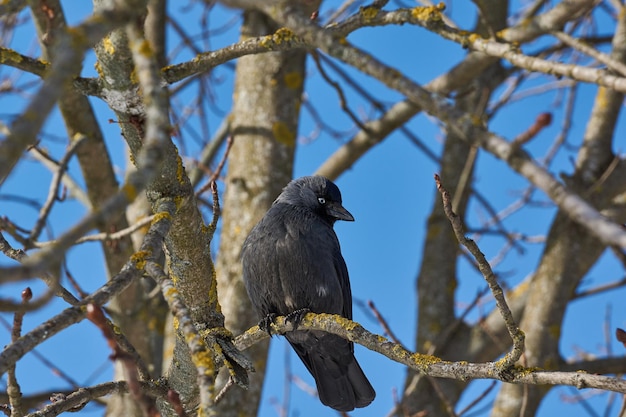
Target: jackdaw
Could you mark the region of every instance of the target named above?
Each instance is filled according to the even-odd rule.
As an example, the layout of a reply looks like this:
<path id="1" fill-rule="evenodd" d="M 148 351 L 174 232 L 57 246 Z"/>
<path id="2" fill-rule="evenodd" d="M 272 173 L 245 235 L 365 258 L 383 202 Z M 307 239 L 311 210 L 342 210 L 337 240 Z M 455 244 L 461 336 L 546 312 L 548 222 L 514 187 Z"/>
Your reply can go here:
<path id="1" fill-rule="evenodd" d="M 334 183 L 321 176 L 308 176 L 291 181 L 283 190 L 266 214 L 252 230 L 244 242 L 242 250 L 243 276 L 248 294 L 257 313 L 261 318 L 260 326 L 268 331 L 270 322 L 278 314 L 294 320 L 295 327 L 306 312 L 337 314 L 352 320 L 352 298 L 348 273 L 333 226 L 336 220 L 354 221 L 353 216 L 343 207 L 340 191 Z M 339 411 L 350 411 L 357 407 L 365 407 L 375 399 L 375 392 L 355 358 L 353 343 L 338 336 L 323 331 L 295 330 L 284 334 L 288 341 L 316 381 L 319 397 L 322 403 Z"/>

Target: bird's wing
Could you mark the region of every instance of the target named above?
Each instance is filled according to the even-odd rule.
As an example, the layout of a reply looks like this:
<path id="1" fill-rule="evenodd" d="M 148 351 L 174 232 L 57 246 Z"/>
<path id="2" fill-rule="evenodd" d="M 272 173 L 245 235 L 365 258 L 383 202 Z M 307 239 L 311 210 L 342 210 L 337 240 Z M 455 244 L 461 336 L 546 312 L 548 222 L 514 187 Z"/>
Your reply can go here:
<path id="1" fill-rule="evenodd" d="M 248 236 L 242 248 L 243 279 L 252 302 L 258 314 L 262 318 L 271 313 L 278 314 L 288 314 L 283 311 L 284 297 L 281 291 L 279 275 L 279 265 L 275 241 L 275 235 L 282 235 L 286 233 L 279 223 L 273 222 L 274 215 L 266 215 L 253 229 Z"/>
<path id="2" fill-rule="evenodd" d="M 350 282 L 347 267 L 344 259 L 342 255 L 338 241 L 333 254 L 334 261 L 337 277 L 340 283 L 343 300 L 343 308 L 342 315 L 348 319 L 352 319 L 352 299 Z"/>
<path id="3" fill-rule="evenodd" d="M 287 306 L 291 307 L 291 311 L 303 308 L 307 308 L 314 312 L 324 313 L 344 314 L 346 299 L 344 289 L 345 283 L 349 286 L 345 264 L 342 260 L 337 239 L 331 227 L 327 224 L 312 216 L 299 215 L 291 211 L 284 219 L 284 223 L 287 233 L 276 241 L 276 254 L 280 280 Z"/>

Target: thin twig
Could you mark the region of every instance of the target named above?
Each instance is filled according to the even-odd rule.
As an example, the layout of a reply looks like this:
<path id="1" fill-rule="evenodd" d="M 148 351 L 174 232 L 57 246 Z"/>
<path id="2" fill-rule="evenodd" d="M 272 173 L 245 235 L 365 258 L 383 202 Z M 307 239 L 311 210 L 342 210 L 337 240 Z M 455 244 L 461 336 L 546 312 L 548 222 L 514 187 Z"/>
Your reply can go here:
<path id="1" fill-rule="evenodd" d="M 614 289 L 626 286 L 626 277 L 623 277 L 622 279 L 609 283 L 601 285 L 582 291 L 577 292 L 572 298 L 572 300 L 594 295 Z"/>
<path id="2" fill-rule="evenodd" d="M 88 292 L 84 291 L 78 282 L 73 276 L 69 270 L 66 260 L 64 260 L 64 266 L 63 268 L 65 272 L 66 277 L 68 280 L 70 284 L 74 289 L 80 298 L 83 299 L 87 297 L 89 295 Z"/>
<path id="3" fill-rule="evenodd" d="M 560 131 L 553 143 L 546 153 L 544 157 L 540 160 L 543 165 L 547 167 L 551 164 L 557 154 L 558 151 L 566 141 L 568 135 L 571 129 L 574 112 L 574 105 L 576 101 L 577 93 L 577 86 L 574 85 L 568 89 L 568 97 L 566 102 L 562 124 Z"/>
<path id="4" fill-rule="evenodd" d="M 623 398 L 622 404 L 620 410 L 617 415 L 619 416 L 617 417 L 626 417 L 626 395 L 624 395 Z"/>
<path id="5" fill-rule="evenodd" d="M 229 378 L 224 386 L 220 391 L 215 397 L 215 400 L 214 400 L 216 404 L 219 403 L 226 393 L 234 386 L 235 386 L 234 380 L 231 378 Z"/>
<path id="6" fill-rule="evenodd" d="M 91 202 L 86 192 L 68 172 L 66 172 L 62 177 L 62 182 L 65 188 L 69 190 L 70 195 L 80 202 L 85 208 L 90 209 L 92 208 Z M 59 162 L 49 156 L 50 155 L 39 147 L 36 146 L 29 149 L 29 155 L 39 162 L 53 174 L 58 171 L 59 166 Z"/>
<path id="7" fill-rule="evenodd" d="M 492 381 L 490 385 L 478 396 L 469 404 L 461 410 L 458 412 L 458 416 L 461 417 L 461 416 L 469 411 L 481 401 L 496 387 L 497 383 L 497 381 Z"/>
<path id="8" fill-rule="evenodd" d="M 605 319 L 603 325 L 603 330 L 605 342 L 605 346 L 606 354 L 609 358 L 613 356 L 612 347 L 612 332 L 609 330 L 613 327 L 611 325 L 612 305 L 608 304 L 605 311 Z"/>
<path id="9" fill-rule="evenodd" d="M 388 336 L 391 340 L 400 345 L 403 345 L 391 329 L 386 320 L 375 306 L 373 300 L 368 300 L 367 303 L 368 306 L 382 327 L 384 331 Z"/>
<path id="10" fill-rule="evenodd" d="M 119 240 L 150 224 L 154 218 L 154 214 L 141 219 L 134 224 L 128 227 L 116 232 L 112 233 L 106 233 L 106 232 L 85 236 L 77 240 L 76 244 L 85 242 L 96 241 L 106 241 Z"/>
<path id="11" fill-rule="evenodd" d="M 605 54 L 590 46 L 586 43 L 567 34 L 561 31 L 556 31 L 551 33 L 558 39 L 567 45 L 587 55 L 608 66 L 608 67 L 626 77 L 626 65 L 614 59 L 609 55 Z"/>
<path id="12" fill-rule="evenodd" d="M 207 190 L 212 187 L 212 183 L 216 182 L 223 168 L 228 157 L 229 153 L 234 141 L 232 136 L 229 136 L 227 140 L 226 147 L 224 154 L 217 167 L 209 179 L 207 183 L 196 192 L 197 197 L 202 194 Z"/>
<path id="13" fill-rule="evenodd" d="M 231 148 L 233 144 L 233 138 L 229 136 L 227 143 L 226 149 L 224 155 L 217 168 L 211 177 L 207 185 L 210 186 L 212 192 L 213 208 L 213 213 L 212 220 L 207 229 L 208 231 L 208 239 L 212 240 L 214 234 L 217 228 L 217 224 L 220 216 L 220 212 L 219 195 L 217 187 L 217 179 L 228 157 Z M 198 194 L 202 192 L 206 186 L 198 192 Z"/>
<path id="14" fill-rule="evenodd" d="M 552 117 L 551 113 L 546 112 L 538 115 L 536 119 L 534 124 L 527 130 L 515 138 L 512 143 L 512 146 L 520 147 L 531 140 L 544 128 L 550 125 L 552 121 Z"/>
<path id="15" fill-rule="evenodd" d="M 523 395 L 522 396 L 522 402 L 520 407 L 519 416 L 522 417 L 526 415 L 526 413 L 525 413 L 528 403 L 528 389 L 529 389 L 527 385 L 523 385 L 522 388 Z"/>
<path id="16" fill-rule="evenodd" d="M 458 417 L 456 413 L 454 412 L 454 408 L 452 404 L 447 396 L 443 391 L 440 386 L 437 380 L 434 377 L 428 376 L 426 377 L 433 388 L 437 396 L 444 406 L 445 410 L 449 417 Z"/>
<path id="17" fill-rule="evenodd" d="M 343 4 L 336 9 L 331 16 L 327 19 L 326 24 L 330 24 L 333 23 L 345 13 L 351 6 L 357 0 L 346 0 Z"/>
<path id="18" fill-rule="evenodd" d="M 0 234 L 0 251 L 4 254 L 11 259 L 21 262 L 27 255 L 23 250 L 19 249 L 14 249 L 4 237 L 1 231 Z"/>
<path id="19" fill-rule="evenodd" d="M 72 141 L 63 157 L 59 162 L 58 168 L 54 174 L 46 201 L 41 209 L 39 216 L 28 238 L 28 240 L 31 244 L 37 240 L 46 223 L 57 195 L 65 172 L 71 158 L 86 136 L 80 135 Z"/>
<path id="20" fill-rule="evenodd" d="M 488 290 L 487 286 L 483 290 L 479 291 L 474 299 L 459 316 L 456 320 L 440 333 L 437 338 L 430 346 L 426 354 L 434 355 L 437 353 L 437 349 L 448 345 L 448 343 L 457 330 L 460 328 L 463 323 L 466 316 L 478 305 L 481 298 L 485 295 Z"/>
<path id="21" fill-rule="evenodd" d="M 121 239 L 150 224 L 154 218 L 154 214 L 141 219 L 132 225 L 119 231 L 112 233 L 103 232 L 84 236 L 76 240 L 76 244 L 98 241 L 112 241 Z M 43 247 L 55 244 L 56 240 L 51 240 L 53 241 L 38 242 L 34 245 L 37 247 Z"/>
<path id="22" fill-rule="evenodd" d="M 211 177 L 209 181 L 212 182 L 216 182 L 224 166 L 234 142 L 233 136 L 231 135 L 232 136 L 228 136 L 227 140 L 226 147 L 223 157 L 220 161 L 215 171 Z"/>
<path id="23" fill-rule="evenodd" d="M 505 88 L 503 92 L 501 93 L 499 98 L 490 104 L 486 114 L 489 119 L 493 118 L 498 110 L 499 110 L 507 104 L 511 102 L 513 95 L 518 88 L 522 83 L 528 76 L 528 74 L 524 72 L 521 72 L 515 76 L 511 75 L 503 84 Z"/>
<path id="24" fill-rule="evenodd" d="M 593 185 L 582 194 L 584 197 L 588 197 L 592 195 L 595 191 L 601 190 L 602 186 L 607 180 L 622 161 L 622 157 L 616 155 L 612 160 L 609 165 L 598 179 L 594 183 Z"/>
<path id="25" fill-rule="evenodd" d="M 81 386 L 81 384 L 70 376 L 57 366 L 50 360 L 36 349 L 32 349 L 29 353 L 42 363 L 43 365 L 49 369 L 50 373 L 60 378 L 74 389 L 79 389 Z M 10 330 L 12 326 L 0 315 L 0 323 L 6 328 Z"/>
<path id="26" fill-rule="evenodd" d="M 59 396 L 61 398 L 56 398 L 49 404 L 37 411 L 36 415 L 43 417 L 54 417 L 66 412 L 73 412 L 78 411 L 90 402 L 109 395 L 127 393 L 128 387 L 126 381 L 116 381 L 114 382 L 109 382 L 89 387 L 82 387 L 71 394 Z M 168 389 L 159 381 L 141 381 L 142 389 L 147 392 L 152 396 L 159 398 L 165 398 Z"/>
<path id="27" fill-rule="evenodd" d="M 125 378 L 130 392 L 133 398 L 137 401 L 145 417 L 154 417 L 159 416 L 154 399 L 144 393 L 139 382 L 138 371 L 137 367 L 131 355 L 124 351 L 116 341 L 114 333 L 105 316 L 101 308 L 90 302 L 87 306 L 87 319 L 97 326 L 101 331 L 109 347 L 114 352 L 110 359 L 118 361 L 123 367 L 125 371 Z"/>
<path id="28" fill-rule="evenodd" d="M 191 183 L 194 188 L 199 183 L 202 178 L 202 169 L 208 166 L 212 162 L 221 146 L 229 137 L 231 125 L 230 124 L 231 117 L 228 115 L 224 117 L 222 122 L 213 136 L 203 148 L 199 158 L 198 158 L 196 167 L 189 172 L 189 178 Z"/>
<path id="29" fill-rule="evenodd" d="M 212 209 L 213 214 L 211 222 L 208 227 L 208 240 L 211 241 L 217 228 L 217 225 L 220 215 L 221 208 L 220 210 L 219 196 L 216 182 L 212 180 L 211 186 L 213 205 Z"/>
<path id="30" fill-rule="evenodd" d="M 502 370 L 504 371 L 513 366 L 516 361 L 521 357 L 524 349 L 524 335 L 517 325 L 509 307 L 506 302 L 503 291 L 498 282 L 487 260 L 474 241 L 467 238 L 464 234 L 463 226 L 460 219 L 452 210 L 450 196 L 447 190 L 443 187 L 439 175 L 435 174 L 435 180 L 438 190 L 442 196 L 444 211 L 450 222 L 457 238 L 461 244 L 467 248 L 470 253 L 474 256 L 481 272 L 487 282 L 496 302 L 496 304 L 505 322 L 508 331 L 513 343 L 513 347 L 511 351 L 505 355 L 502 361 Z"/>
<path id="31" fill-rule="evenodd" d="M 7 376 L 7 392 L 12 411 L 11 412 L 11 417 L 22 417 L 24 413 L 22 401 L 22 393 L 16 375 L 16 364 L 14 364 L 8 369 Z M 11 342 L 14 343 L 20 338 L 21 334 L 23 320 L 26 310 L 24 309 L 18 309 L 14 315 L 13 325 L 11 331 Z M 22 291 L 22 305 L 26 305 L 32 298 L 32 290 L 28 287 Z"/>
<path id="32" fill-rule="evenodd" d="M 30 298 L 27 306 L 24 302 L 15 302 L 11 300 L 0 298 L 0 311 L 32 311 L 39 308 L 48 303 L 57 292 L 58 281 L 57 277 L 50 274 L 44 274 L 43 278 L 48 285 L 48 289 L 44 294 L 34 301 L 30 302 Z M 20 249 L 14 249 L 4 237 L 0 231 L 0 251 L 10 258 L 15 260 L 21 263 L 28 258 L 25 252 Z M 66 298 L 65 296 L 72 296 L 66 290 L 62 295 Z M 58 291 L 64 291 L 61 287 Z"/>
<path id="33" fill-rule="evenodd" d="M 475 146 L 471 146 L 466 159 L 462 170 L 458 180 L 452 202 L 452 209 L 456 212 L 461 204 L 464 195 L 467 188 L 471 188 L 472 176 L 478 153 L 478 148 Z"/>
<path id="34" fill-rule="evenodd" d="M 369 128 L 354 114 L 347 104 L 347 100 L 343 91 L 340 85 L 329 77 L 320 61 L 319 53 L 314 50 L 313 49 L 310 53 L 316 65 L 316 66 L 324 80 L 336 91 L 340 101 L 340 107 L 348 116 L 359 128 L 361 130 L 368 133 L 370 132 Z"/>

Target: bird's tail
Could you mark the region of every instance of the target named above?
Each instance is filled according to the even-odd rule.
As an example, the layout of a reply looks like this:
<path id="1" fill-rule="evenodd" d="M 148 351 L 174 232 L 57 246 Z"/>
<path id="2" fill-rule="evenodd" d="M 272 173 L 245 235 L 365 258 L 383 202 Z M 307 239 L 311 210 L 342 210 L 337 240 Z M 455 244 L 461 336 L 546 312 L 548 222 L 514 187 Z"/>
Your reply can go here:
<path id="1" fill-rule="evenodd" d="M 319 331 L 296 331 L 285 334 L 288 340 L 315 380 L 320 400 L 324 404 L 339 411 L 349 411 L 369 405 L 375 399 L 375 391 L 354 356 L 352 343 L 338 336 Z"/>

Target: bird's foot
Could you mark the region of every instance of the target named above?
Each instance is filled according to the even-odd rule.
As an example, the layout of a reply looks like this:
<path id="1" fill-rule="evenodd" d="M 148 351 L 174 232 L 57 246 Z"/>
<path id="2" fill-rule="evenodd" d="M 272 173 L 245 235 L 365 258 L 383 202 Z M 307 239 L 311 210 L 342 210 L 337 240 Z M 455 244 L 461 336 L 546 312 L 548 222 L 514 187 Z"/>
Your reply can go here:
<path id="1" fill-rule="evenodd" d="M 262 318 L 258 324 L 259 328 L 264 331 L 267 332 L 270 337 L 272 336 L 271 329 L 271 325 L 275 323 L 275 320 L 277 316 L 275 313 L 268 313 L 263 319 Z"/>
<path id="2" fill-rule="evenodd" d="M 294 311 L 286 316 L 285 317 L 285 321 L 287 322 L 291 322 L 293 326 L 293 330 L 297 330 L 304 317 L 307 313 L 312 312 L 307 308 L 303 308 Z"/>

